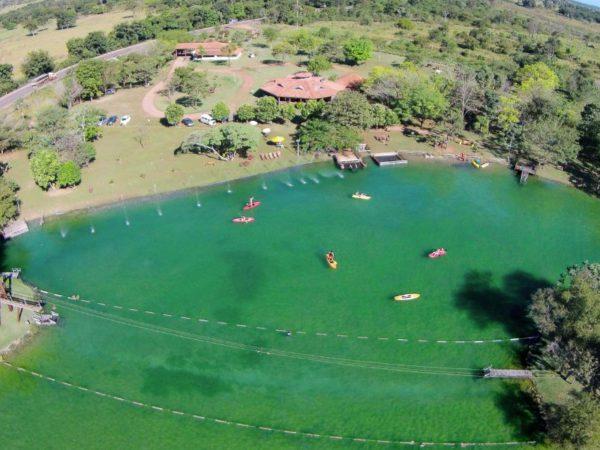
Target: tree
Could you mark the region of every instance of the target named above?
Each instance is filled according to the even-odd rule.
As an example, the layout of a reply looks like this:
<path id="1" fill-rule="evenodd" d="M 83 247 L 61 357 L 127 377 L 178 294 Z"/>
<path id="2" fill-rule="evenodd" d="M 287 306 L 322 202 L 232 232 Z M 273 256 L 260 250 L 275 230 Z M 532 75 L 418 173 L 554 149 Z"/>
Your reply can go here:
<path id="1" fill-rule="evenodd" d="M 297 134 L 297 138 L 301 149 L 306 152 L 317 151 L 326 151 L 330 149 L 339 150 L 355 147 L 360 141 L 360 136 L 354 129 L 343 126 L 320 119 L 310 119 L 299 127 Z"/>
<path id="2" fill-rule="evenodd" d="M 262 123 L 267 123 L 272 122 L 281 117 L 280 113 L 280 109 L 278 103 L 276 99 L 270 96 L 266 96 L 259 98 L 256 104 L 255 115 L 256 120 Z"/>
<path id="3" fill-rule="evenodd" d="M 193 106 L 199 106 L 202 102 L 202 98 L 208 94 L 210 87 L 207 76 L 205 72 L 196 72 L 193 68 L 182 67 L 175 69 L 174 74 L 171 80 L 171 84 L 175 90 L 183 93 L 187 96 L 186 100 Z"/>
<path id="4" fill-rule="evenodd" d="M 59 9 L 55 14 L 56 21 L 56 25 L 58 30 L 75 27 L 76 25 L 77 13 L 72 9 Z"/>
<path id="5" fill-rule="evenodd" d="M 61 188 L 73 186 L 79 184 L 81 181 L 81 171 L 79 167 L 72 161 L 66 161 L 60 165 L 57 175 L 57 183 Z"/>
<path id="6" fill-rule="evenodd" d="M 39 22 L 34 18 L 29 18 L 23 24 L 25 28 L 29 33 L 30 36 L 35 36 L 38 28 L 39 28 Z"/>
<path id="7" fill-rule="evenodd" d="M 298 103 L 297 108 L 298 114 L 301 120 L 305 121 L 311 118 L 315 118 L 321 115 L 326 105 L 326 103 L 322 100 L 316 100 L 312 99 L 305 102 Z"/>
<path id="8" fill-rule="evenodd" d="M 255 148 L 260 140 L 260 133 L 255 127 L 231 123 L 218 128 L 211 129 L 208 133 L 204 134 L 196 132 L 189 135 L 180 147 L 181 153 L 196 152 L 194 153 L 211 152 L 217 156 L 221 160 L 232 160 L 236 152 L 244 155 L 249 151 Z"/>
<path id="9" fill-rule="evenodd" d="M 38 76 L 44 74 L 54 71 L 55 65 L 53 60 L 47 51 L 43 50 L 36 50 L 28 53 L 26 58 L 22 66 L 23 73 L 29 78 L 33 78 Z"/>
<path id="10" fill-rule="evenodd" d="M 274 58 L 284 61 L 291 55 L 296 53 L 296 49 L 293 45 L 288 42 L 284 41 L 274 46 L 271 51 Z"/>
<path id="11" fill-rule="evenodd" d="M 0 176 L 0 229 L 5 227 L 8 223 L 17 216 L 18 210 L 16 192 L 18 188 L 16 184 L 8 180 L 4 176 Z"/>
<path id="12" fill-rule="evenodd" d="M 372 104 L 372 110 L 371 114 L 372 118 L 372 126 L 377 128 L 381 128 L 397 124 L 399 123 L 399 119 L 396 113 L 391 109 L 381 104 Z"/>
<path id="13" fill-rule="evenodd" d="M 238 49 L 238 45 L 237 45 L 233 42 L 229 42 L 222 50 L 223 55 L 228 58 L 227 63 L 228 61 L 228 65 L 231 65 L 231 57 L 233 57 Z"/>
<path id="14" fill-rule="evenodd" d="M 81 97 L 85 99 L 90 99 L 98 97 L 102 93 L 103 80 L 102 76 L 103 70 L 103 62 L 95 59 L 89 59 L 80 62 L 75 71 L 77 81 L 81 87 Z"/>
<path id="15" fill-rule="evenodd" d="M 213 107 L 211 111 L 211 115 L 215 120 L 220 122 L 224 122 L 228 120 L 230 115 L 230 110 L 228 106 L 223 102 L 217 102 Z"/>
<path id="16" fill-rule="evenodd" d="M 13 66 L 10 64 L 4 63 L 6 64 L 0 64 L 0 96 L 5 94 L 15 89 L 17 85 L 13 79 Z"/>
<path id="17" fill-rule="evenodd" d="M 344 45 L 343 48 L 344 55 L 347 61 L 351 64 L 358 64 L 362 63 L 366 61 L 372 57 L 374 47 L 372 41 L 368 39 L 364 38 L 356 38 L 348 40 Z"/>
<path id="18" fill-rule="evenodd" d="M 600 444 L 600 402 L 591 394 L 583 392 L 570 398 L 565 405 L 554 405 L 549 408 L 548 420 L 549 424 L 548 428 L 550 438 L 555 442 L 564 446 L 571 445 L 577 448 L 597 448 Z"/>
<path id="19" fill-rule="evenodd" d="M 587 156 L 593 159 L 600 160 L 600 105 L 590 103 L 586 105 L 581 113 L 581 121 L 578 127 L 579 135 L 579 140 L 583 153 Z"/>
<path id="20" fill-rule="evenodd" d="M 318 75 L 325 71 L 330 69 L 332 66 L 331 62 L 323 56 L 317 55 L 310 60 L 307 64 L 307 69 L 311 72 Z"/>
<path id="21" fill-rule="evenodd" d="M 522 93 L 527 93 L 537 89 L 555 90 L 559 84 L 559 79 L 555 72 L 542 62 L 526 65 L 518 70 L 515 75 L 515 79 L 518 84 L 518 88 Z"/>
<path id="22" fill-rule="evenodd" d="M 476 111 L 482 103 L 481 95 L 482 95 L 480 87 L 477 81 L 475 73 L 458 67 L 455 72 L 454 88 L 452 94 L 452 105 L 461 111 L 460 112 L 463 122 L 465 122 L 467 114 Z"/>
<path id="23" fill-rule="evenodd" d="M 300 30 L 293 33 L 288 39 L 288 43 L 292 45 L 297 51 L 307 55 L 312 55 L 319 45 L 320 41 L 317 37 L 305 30 Z"/>
<path id="24" fill-rule="evenodd" d="M 236 113 L 236 119 L 241 122 L 247 122 L 256 119 L 256 110 L 255 106 L 248 104 L 241 104 Z"/>
<path id="25" fill-rule="evenodd" d="M 57 152 L 50 149 L 41 149 L 33 154 L 30 161 L 30 165 L 35 183 L 43 189 L 46 190 L 56 181 L 60 164 Z"/>
<path id="26" fill-rule="evenodd" d="M 74 76 L 69 76 L 64 80 L 63 85 L 64 89 L 61 101 L 61 104 L 67 108 L 67 109 L 71 109 L 75 102 L 79 100 L 83 91 L 82 87 Z"/>
<path id="27" fill-rule="evenodd" d="M 442 117 L 442 116 L 448 107 L 448 101 L 439 89 L 431 83 L 422 83 L 410 94 L 409 105 L 412 116 L 420 120 L 422 125 L 425 120 L 436 120 Z"/>
<path id="28" fill-rule="evenodd" d="M 354 91 L 343 91 L 334 97 L 332 101 L 325 106 L 323 113 L 325 118 L 330 121 L 348 127 L 354 127 L 362 129 L 370 128 L 373 124 L 372 109 L 365 95 Z"/>
<path id="29" fill-rule="evenodd" d="M 564 124 L 563 120 L 559 118 L 548 118 L 527 124 L 523 129 L 523 146 L 522 151 L 527 158 L 540 164 L 544 164 L 551 163 L 555 164 L 568 162 L 576 157 L 579 151 L 578 140 L 578 135 L 576 130 Z"/>
<path id="30" fill-rule="evenodd" d="M 553 288 L 540 289 L 533 295 L 529 315 L 542 337 L 541 352 L 543 360 L 564 377 L 574 376 L 585 388 L 598 394 L 600 390 L 600 363 L 597 348 L 600 337 L 600 264 L 586 263 L 582 265 L 570 267 Z"/>
<path id="31" fill-rule="evenodd" d="M 178 124 L 183 119 L 184 113 L 184 109 L 181 105 L 174 103 L 170 103 L 167 107 L 165 111 L 165 118 L 168 124 L 172 126 Z"/>

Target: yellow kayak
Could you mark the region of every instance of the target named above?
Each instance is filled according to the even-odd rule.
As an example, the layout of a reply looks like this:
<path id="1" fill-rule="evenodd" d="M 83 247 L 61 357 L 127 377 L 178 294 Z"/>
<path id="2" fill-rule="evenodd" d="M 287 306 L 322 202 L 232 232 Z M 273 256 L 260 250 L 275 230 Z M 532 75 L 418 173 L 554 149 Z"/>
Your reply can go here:
<path id="1" fill-rule="evenodd" d="M 412 293 L 410 294 L 403 294 L 395 296 L 394 299 L 396 301 L 406 301 L 415 300 L 419 298 L 420 298 L 420 294 L 416 293 Z"/>
<path id="2" fill-rule="evenodd" d="M 335 269 L 337 269 L 338 264 L 336 260 L 335 259 L 331 259 L 326 256 L 326 261 L 330 268 Z"/>
<path id="3" fill-rule="evenodd" d="M 368 195 L 363 193 L 356 193 L 352 195 L 352 198 L 357 199 L 366 200 L 370 200 L 371 198 L 372 197 Z"/>

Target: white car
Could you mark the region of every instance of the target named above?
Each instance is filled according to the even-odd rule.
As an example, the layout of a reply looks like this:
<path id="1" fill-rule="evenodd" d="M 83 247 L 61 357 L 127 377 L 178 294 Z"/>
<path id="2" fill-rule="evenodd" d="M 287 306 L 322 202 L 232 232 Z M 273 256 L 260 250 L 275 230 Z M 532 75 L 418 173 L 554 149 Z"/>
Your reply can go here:
<path id="1" fill-rule="evenodd" d="M 216 121 L 210 114 L 206 113 L 205 113 L 200 116 L 199 121 L 204 124 L 211 126 L 214 126 L 216 123 Z"/>
<path id="2" fill-rule="evenodd" d="M 121 116 L 120 121 L 120 125 L 124 126 L 128 124 L 131 119 L 131 116 L 127 115 L 123 115 L 125 116 Z"/>

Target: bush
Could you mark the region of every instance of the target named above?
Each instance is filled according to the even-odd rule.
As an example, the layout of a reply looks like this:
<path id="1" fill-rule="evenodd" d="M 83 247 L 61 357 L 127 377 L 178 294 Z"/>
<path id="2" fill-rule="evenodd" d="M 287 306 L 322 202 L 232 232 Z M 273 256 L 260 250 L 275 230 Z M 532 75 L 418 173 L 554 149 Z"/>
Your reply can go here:
<path id="1" fill-rule="evenodd" d="M 22 66 L 23 71 L 28 78 L 33 78 L 46 73 L 52 72 L 55 67 L 54 61 L 47 51 L 43 50 L 39 50 L 35 51 L 29 52 Z"/>
<path id="2" fill-rule="evenodd" d="M 41 149 L 34 153 L 31 159 L 30 164 L 34 180 L 36 184 L 46 191 L 56 180 L 60 165 L 58 155 L 54 150 L 48 149 Z"/>
<path id="3" fill-rule="evenodd" d="M 57 176 L 57 180 L 58 184 L 61 188 L 73 186 L 79 184 L 81 181 L 81 173 L 80 169 L 75 162 L 71 161 L 66 161 L 60 165 Z"/>
<path id="4" fill-rule="evenodd" d="M 223 102 L 217 102 L 212 109 L 211 114 L 216 121 L 223 122 L 227 121 L 229 119 L 230 111 L 229 107 Z"/>
<path id="5" fill-rule="evenodd" d="M 397 21 L 396 26 L 401 29 L 406 30 L 410 30 L 414 29 L 415 26 L 413 22 L 409 19 L 405 18 L 402 18 Z"/>
<path id="6" fill-rule="evenodd" d="M 307 67 L 308 71 L 318 75 L 332 67 L 331 63 L 328 59 L 320 55 L 318 55 L 313 58 L 307 63 Z"/>
<path id="7" fill-rule="evenodd" d="M 183 119 L 184 113 L 184 109 L 181 105 L 174 103 L 170 103 L 167 107 L 165 111 L 165 119 L 169 125 L 173 126 L 179 123 Z"/>
<path id="8" fill-rule="evenodd" d="M 256 110 L 254 106 L 247 104 L 242 104 L 238 109 L 236 113 L 236 117 L 238 121 L 245 122 L 250 121 L 255 119 L 256 115 Z"/>
<path id="9" fill-rule="evenodd" d="M 281 117 L 279 105 L 276 99 L 272 97 L 268 96 L 267 97 L 263 97 L 258 100 L 256 106 L 255 119 L 262 123 L 267 123 L 272 122 Z"/>

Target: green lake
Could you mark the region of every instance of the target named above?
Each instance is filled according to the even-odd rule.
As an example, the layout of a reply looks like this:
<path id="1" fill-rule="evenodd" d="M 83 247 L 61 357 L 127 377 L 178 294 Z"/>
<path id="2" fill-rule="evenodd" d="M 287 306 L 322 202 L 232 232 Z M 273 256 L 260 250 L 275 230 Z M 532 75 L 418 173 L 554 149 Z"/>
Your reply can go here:
<path id="1" fill-rule="evenodd" d="M 407 167 L 367 169 L 357 173 L 339 173 L 329 164 L 313 165 L 164 198 L 128 203 L 54 219 L 5 245 L 3 266 L 22 268 L 25 280 L 50 293 L 63 320 L 59 327 L 44 329 L 27 348 L 9 358 L 9 363 L 44 376 L 0 366 L 0 426 L 3 448 L 209 448 L 213 449 L 304 448 L 382 448 L 381 444 L 360 439 L 430 442 L 496 442 L 536 440 L 537 424 L 522 383 L 478 377 L 482 367 L 520 368 L 529 340 L 509 341 L 534 335 L 525 313 L 531 291 L 554 282 L 568 265 L 600 258 L 600 202 L 576 190 L 533 178 L 523 187 L 509 171 L 411 162 Z M 249 213 L 257 222 L 246 225 L 230 223 L 251 194 L 263 204 Z M 325 265 L 324 252 L 333 248 L 340 266 L 335 272 Z M 435 261 L 426 257 L 428 251 L 445 246 L 449 255 Z M 415 302 L 393 302 L 394 294 L 421 293 Z M 369 202 L 349 198 L 355 190 L 373 195 Z M 66 299 L 76 293 L 80 301 Z"/>

